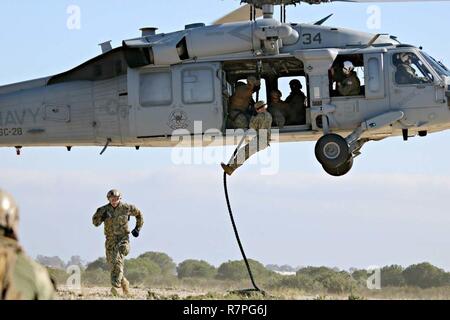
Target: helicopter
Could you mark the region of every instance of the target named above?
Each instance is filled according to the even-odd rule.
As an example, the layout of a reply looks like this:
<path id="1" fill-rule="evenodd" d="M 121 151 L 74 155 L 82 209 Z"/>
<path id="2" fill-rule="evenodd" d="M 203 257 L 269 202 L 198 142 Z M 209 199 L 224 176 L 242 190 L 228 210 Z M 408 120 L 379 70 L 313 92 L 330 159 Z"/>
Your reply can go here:
<path id="1" fill-rule="evenodd" d="M 367 142 L 384 140 L 389 137 L 402 136 L 405 141 L 414 136 L 424 137 L 431 133 L 450 129 L 450 71 L 445 65 L 415 46 L 401 43 L 395 36 L 384 34 L 373 34 L 342 28 L 324 26 L 329 17 L 311 24 L 286 22 L 286 7 L 304 3 L 315 5 L 336 1 L 330 0 L 242 0 L 243 6 L 211 25 L 196 23 L 186 25 L 185 29 L 169 33 L 158 33 L 155 27 L 141 28 L 141 36 L 123 41 L 121 46 L 112 49 L 110 41 L 101 44 L 101 54 L 68 71 L 51 76 L 0 87 L 0 147 L 14 147 L 19 155 L 21 148 L 46 146 L 65 147 L 70 151 L 74 146 L 103 146 L 102 154 L 108 147 L 172 147 L 178 144 L 180 136 L 206 136 L 212 131 L 224 136 L 238 129 L 229 126 L 229 105 L 239 83 L 252 76 L 265 83 L 265 95 L 277 89 L 283 79 L 299 78 L 305 83 L 306 98 L 304 119 L 278 128 L 280 142 L 316 141 L 315 156 L 325 171 L 332 176 L 342 176 L 351 171 L 355 159 Z M 335 74 L 349 63 L 359 71 L 360 84 L 356 94 L 342 95 Z M 214 146 L 218 143 L 213 139 L 203 139 L 202 147 Z M 403 77 L 398 73 L 407 63 L 410 77 Z M 378 0 L 341 0 L 345 2 L 395 2 Z M 279 21 L 273 17 L 277 5 L 281 12 Z"/>

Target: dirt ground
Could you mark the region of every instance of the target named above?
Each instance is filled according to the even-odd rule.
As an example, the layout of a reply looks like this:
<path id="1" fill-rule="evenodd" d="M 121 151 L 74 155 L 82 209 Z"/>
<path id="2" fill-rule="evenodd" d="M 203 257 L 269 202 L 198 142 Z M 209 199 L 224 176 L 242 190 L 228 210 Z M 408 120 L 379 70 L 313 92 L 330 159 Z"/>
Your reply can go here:
<path id="1" fill-rule="evenodd" d="M 383 291 L 367 291 L 354 294 L 331 295 L 327 294 L 308 294 L 300 290 L 284 289 L 276 289 L 263 294 L 251 292 L 231 292 L 224 288 L 210 288 L 206 289 L 196 288 L 161 287 L 155 288 L 130 288 L 130 296 L 119 295 L 121 296 L 115 297 L 110 294 L 110 288 L 104 287 L 83 287 L 77 291 L 64 286 L 58 286 L 57 300 L 350 300 L 385 300 L 398 299 L 403 300 L 407 299 L 418 300 L 450 300 L 450 287 L 425 289 L 411 288 L 388 288 Z"/>
<path id="2" fill-rule="evenodd" d="M 64 287 L 58 288 L 57 299 L 60 300 L 299 300 L 346 299 L 349 297 L 331 297 L 309 296 L 298 294 L 290 294 L 287 292 L 268 292 L 264 294 L 249 292 L 206 291 L 175 288 L 154 288 L 150 289 L 136 288 L 130 289 L 130 296 L 124 296 L 121 291 L 119 297 L 113 297 L 110 293 L 110 288 L 103 288 L 99 287 L 91 288 L 84 287 L 79 290 L 75 290 Z"/>
<path id="3" fill-rule="evenodd" d="M 264 295 L 257 293 L 247 293 L 220 291 L 205 291 L 198 289 L 162 288 L 153 288 L 149 289 L 139 288 L 131 288 L 129 296 L 123 296 L 120 291 L 120 296 L 114 298 L 110 293 L 110 288 L 95 287 L 93 288 L 84 287 L 79 290 L 75 290 L 64 287 L 58 287 L 57 300 L 244 300 L 248 299 L 255 300 L 286 300 L 308 300 L 321 299 L 322 297 L 280 293 L 276 292 L 267 293 Z M 335 297 L 332 299 L 344 299 L 347 297 Z"/>
<path id="4" fill-rule="evenodd" d="M 114 298 L 110 293 L 110 288 L 103 288 L 99 287 L 91 288 L 84 287 L 79 290 L 75 290 L 64 287 L 59 287 L 58 289 L 57 298 L 61 300 L 150 300 L 172 300 L 185 299 L 191 296 L 202 296 L 207 294 L 206 292 L 196 291 L 192 291 L 181 289 L 170 288 L 162 289 L 142 289 L 134 288 L 130 289 L 130 296 L 126 297 L 120 292 L 120 296 Z"/>

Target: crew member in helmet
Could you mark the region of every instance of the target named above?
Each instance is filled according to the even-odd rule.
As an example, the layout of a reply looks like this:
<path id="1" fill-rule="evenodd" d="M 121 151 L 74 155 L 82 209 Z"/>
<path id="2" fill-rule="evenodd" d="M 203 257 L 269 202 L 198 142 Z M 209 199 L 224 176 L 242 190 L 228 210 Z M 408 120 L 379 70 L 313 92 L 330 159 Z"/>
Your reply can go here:
<path id="1" fill-rule="evenodd" d="M 21 247 L 18 242 L 18 234 L 19 212 L 13 197 L 4 191 L 0 189 L 0 300 L 49 300 L 54 298 L 55 290 L 53 283 L 46 269 L 27 256 Z"/>
<path id="2" fill-rule="evenodd" d="M 395 75 L 396 83 L 399 84 L 417 84 L 429 82 L 427 79 L 418 76 L 415 69 L 411 66 L 412 62 L 412 54 L 407 52 L 399 54 L 394 58 L 396 62 L 396 66 L 397 70 Z"/>
<path id="3" fill-rule="evenodd" d="M 355 96 L 360 95 L 361 91 L 361 84 L 359 79 L 355 71 L 354 72 L 354 67 L 353 63 L 349 61 L 345 61 L 343 65 L 342 72 L 343 76 L 341 81 L 337 82 L 337 90 L 341 96 Z"/>
<path id="4" fill-rule="evenodd" d="M 273 125 L 281 129 L 286 125 L 290 110 L 290 105 L 281 99 L 282 97 L 282 93 L 279 89 L 275 89 L 270 92 L 270 101 L 269 106 L 267 110 L 272 115 L 273 119 Z"/>
<path id="5" fill-rule="evenodd" d="M 300 81 L 296 79 L 289 82 L 291 90 L 290 95 L 286 98 L 285 102 L 290 105 L 289 110 L 289 115 L 287 121 L 287 125 L 302 125 L 306 124 L 306 97 L 302 90 L 303 87 Z"/>
<path id="6" fill-rule="evenodd" d="M 111 285 L 112 283 L 111 295 L 118 296 L 118 289 L 122 288 L 124 295 L 129 295 L 129 282 L 124 276 L 124 264 L 125 258 L 129 253 L 130 249 L 129 238 L 129 228 L 128 223 L 131 215 L 136 218 L 136 227 L 130 232 L 134 237 L 138 237 L 143 225 L 143 215 L 140 210 L 133 205 L 128 204 L 121 202 L 121 193 L 117 190 L 113 189 L 107 193 L 107 197 L 109 204 L 99 208 L 93 216 L 93 224 L 98 228 L 103 222 L 106 239 L 105 245 L 107 261 L 111 268 Z"/>

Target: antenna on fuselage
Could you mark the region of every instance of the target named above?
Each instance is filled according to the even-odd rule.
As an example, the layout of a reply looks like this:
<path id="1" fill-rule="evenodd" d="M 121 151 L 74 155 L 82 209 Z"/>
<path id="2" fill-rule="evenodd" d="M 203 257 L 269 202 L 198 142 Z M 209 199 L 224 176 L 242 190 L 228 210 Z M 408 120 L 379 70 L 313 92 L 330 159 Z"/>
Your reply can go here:
<path id="1" fill-rule="evenodd" d="M 281 4 L 280 9 L 280 19 L 281 23 L 286 23 L 286 15 L 287 11 L 286 10 L 286 6 L 285 4 Z"/>
<path id="2" fill-rule="evenodd" d="M 274 13 L 274 5 L 272 4 L 264 4 L 262 5 L 263 17 L 265 19 L 273 19 Z"/>

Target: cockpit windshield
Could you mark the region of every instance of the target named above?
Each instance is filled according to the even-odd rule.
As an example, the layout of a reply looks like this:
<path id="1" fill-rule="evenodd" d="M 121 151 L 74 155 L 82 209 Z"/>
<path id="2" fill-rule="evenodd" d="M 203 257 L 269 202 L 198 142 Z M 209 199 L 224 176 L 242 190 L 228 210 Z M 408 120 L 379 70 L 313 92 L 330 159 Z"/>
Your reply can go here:
<path id="1" fill-rule="evenodd" d="M 398 52 L 393 55 L 393 64 L 396 68 L 395 79 L 396 84 L 403 85 L 430 84 L 434 82 L 434 77 L 432 73 L 429 68 L 425 65 L 423 61 L 417 54 L 413 52 L 406 51 L 404 52 Z"/>
<path id="2" fill-rule="evenodd" d="M 438 73 L 442 76 L 450 77 L 450 70 L 441 62 L 435 59 L 426 53 L 424 52 L 422 52 L 423 56 L 425 57 L 427 61 L 435 70 Z"/>

